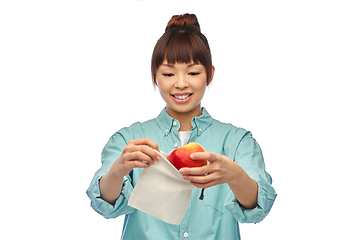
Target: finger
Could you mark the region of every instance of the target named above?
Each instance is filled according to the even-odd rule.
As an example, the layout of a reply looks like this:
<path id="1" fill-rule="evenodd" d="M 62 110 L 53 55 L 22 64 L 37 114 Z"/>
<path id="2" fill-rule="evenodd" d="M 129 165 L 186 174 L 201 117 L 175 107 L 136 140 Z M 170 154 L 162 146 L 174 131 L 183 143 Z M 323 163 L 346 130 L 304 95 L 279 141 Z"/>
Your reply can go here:
<path id="1" fill-rule="evenodd" d="M 198 153 L 194 153 L 190 155 L 191 159 L 194 160 L 200 160 L 207 159 L 209 161 L 216 161 L 220 159 L 220 155 L 218 154 L 217 154 L 210 152 L 196 152 Z"/>
<path id="2" fill-rule="evenodd" d="M 142 161 L 134 160 L 135 161 L 130 161 L 127 163 L 131 169 L 136 168 L 147 168 L 151 165 L 147 163 Z"/>
<path id="3" fill-rule="evenodd" d="M 213 178 L 208 175 L 206 176 L 184 176 L 184 179 L 190 181 L 190 183 L 197 187 L 202 188 L 207 188 L 211 186 L 217 185 L 218 184 L 216 180 L 217 179 L 211 179 Z"/>
<path id="4" fill-rule="evenodd" d="M 148 155 L 140 151 L 133 151 L 135 152 L 128 153 L 125 155 L 124 156 L 124 160 L 125 162 L 136 161 L 146 162 L 146 163 L 150 164 L 150 165 L 154 163 L 154 160 Z"/>
<path id="5" fill-rule="evenodd" d="M 178 171 L 182 174 L 188 176 L 202 176 L 209 172 L 208 164 L 207 166 L 198 167 L 186 168 L 182 168 Z"/>
<path id="6" fill-rule="evenodd" d="M 155 150 L 159 151 L 159 148 L 156 142 L 149 138 L 142 138 L 138 139 L 130 140 L 129 143 L 131 142 L 132 144 L 137 145 L 146 145 L 150 147 Z"/>
<path id="7" fill-rule="evenodd" d="M 145 153 L 150 156 L 153 160 L 154 161 L 160 161 L 161 158 L 159 157 L 158 152 L 160 152 L 159 148 L 156 142 L 149 138 L 143 138 L 139 139 L 133 140 L 133 144 L 136 146 L 141 146 L 139 150 L 139 148 L 136 149 Z M 144 146 L 147 146 L 145 149 Z"/>
<path id="8" fill-rule="evenodd" d="M 213 180 L 207 175 L 203 176 L 195 176 L 189 175 L 185 175 L 182 177 L 186 180 L 188 180 L 193 183 L 202 184 L 207 183 Z"/>
<path id="9" fill-rule="evenodd" d="M 131 152 L 140 152 L 146 155 L 150 158 L 151 158 L 151 162 L 158 161 L 160 160 L 160 158 L 157 152 L 146 145 L 133 145 L 130 151 Z M 144 160 L 143 158 L 142 160 Z M 148 161 L 147 159 L 146 161 Z"/>
<path id="10" fill-rule="evenodd" d="M 145 145 L 140 145 L 142 146 L 138 146 L 140 147 L 140 151 L 141 151 L 149 156 L 154 161 L 160 161 L 159 151 L 157 150 L 152 149 L 149 147 Z"/>

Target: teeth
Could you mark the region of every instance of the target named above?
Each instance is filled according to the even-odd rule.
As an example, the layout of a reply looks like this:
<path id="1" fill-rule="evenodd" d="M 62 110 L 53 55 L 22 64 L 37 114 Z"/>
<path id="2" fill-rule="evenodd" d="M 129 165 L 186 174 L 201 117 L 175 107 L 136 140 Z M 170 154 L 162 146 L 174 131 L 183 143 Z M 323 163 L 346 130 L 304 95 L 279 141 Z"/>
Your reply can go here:
<path id="1" fill-rule="evenodd" d="M 185 99 L 189 96 L 191 95 L 189 94 L 185 95 L 174 95 L 176 98 L 181 100 Z"/>

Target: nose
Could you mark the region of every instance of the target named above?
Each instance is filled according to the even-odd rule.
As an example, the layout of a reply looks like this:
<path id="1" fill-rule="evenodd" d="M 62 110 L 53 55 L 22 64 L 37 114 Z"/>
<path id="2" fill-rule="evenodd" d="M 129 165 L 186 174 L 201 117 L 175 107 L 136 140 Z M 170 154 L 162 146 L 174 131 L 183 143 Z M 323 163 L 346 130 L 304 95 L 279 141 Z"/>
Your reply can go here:
<path id="1" fill-rule="evenodd" d="M 176 87 L 174 88 L 183 89 L 184 89 L 188 87 L 188 83 L 186 79 L 186 76 L 180 75 L 179 77 L 179 74 L 177 78 L 174 86 Z"/>

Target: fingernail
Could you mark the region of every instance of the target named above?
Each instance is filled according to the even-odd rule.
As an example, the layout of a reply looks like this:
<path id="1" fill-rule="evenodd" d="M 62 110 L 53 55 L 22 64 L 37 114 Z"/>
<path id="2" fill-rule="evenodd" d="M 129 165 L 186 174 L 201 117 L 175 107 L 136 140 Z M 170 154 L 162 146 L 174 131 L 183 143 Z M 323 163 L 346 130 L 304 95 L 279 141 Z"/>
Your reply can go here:
<path id="1" fill-rule="evenodd" d="M 160 156 L 157 156 L 156 160 L 159 161 L 161 160 Z"/>
<path id="2" fill-rule="evenodd" d="M 181 174 L 185 172 L 183 169 L 180 169 L 179 171 Z"/>
<path id="3" fill-rule="evenodd" d="M 191 158 L 195 158 L 195 154 L 191 154 L 190 157 Z"/>

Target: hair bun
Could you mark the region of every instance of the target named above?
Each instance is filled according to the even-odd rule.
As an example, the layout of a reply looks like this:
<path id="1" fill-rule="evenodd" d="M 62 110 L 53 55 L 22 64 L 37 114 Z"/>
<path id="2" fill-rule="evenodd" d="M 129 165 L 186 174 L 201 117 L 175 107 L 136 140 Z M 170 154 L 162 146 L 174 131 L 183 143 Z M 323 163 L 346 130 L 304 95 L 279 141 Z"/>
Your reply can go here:
<path id="1" fill-rule="evenodd" d="M 187 13 L 186 14 L 180 15 L 175 15 L 171 18 L 166 27 L 165 31 L 169 30 L 173 28 L 182 27 L 191 27 L 195 29 L 196 31 L 201 32 L 199 23 L 197 18 L 195 14 L 191 14 Z"/>

